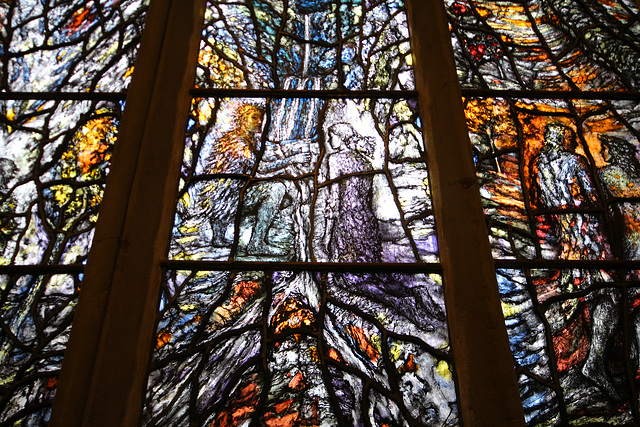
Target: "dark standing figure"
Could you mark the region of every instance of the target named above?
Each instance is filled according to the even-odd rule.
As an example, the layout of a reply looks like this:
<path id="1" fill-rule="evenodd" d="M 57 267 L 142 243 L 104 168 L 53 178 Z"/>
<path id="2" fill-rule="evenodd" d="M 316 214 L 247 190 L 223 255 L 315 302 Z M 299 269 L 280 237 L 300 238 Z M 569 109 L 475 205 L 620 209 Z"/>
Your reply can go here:
<path id="1" fill-rule="evenodd" d="M 343 178 L 331 187 L 331 201 L 324 215 L 328 219 L 325 242 L 333 262 L 380 262 L 382 247 L 377 220 L 372 209 L 373 203 L 373 175 L 360 175 Z M 371 159 L 376 142 L 370 137 L 360 137 L 349 124 L 336 124 L 329 129 L 329 142 L 334 152 L 328 156 L 329 178 L 333 179 L 350 174 L 368 172 L 373 169 Z"/>
<path id="2" fill-rule="evenodd" d="M 368 173 L 373 170 L 372 159 L 376 142 L 374 138 L 359 136 L 350 124 L 339 123 L 332 125 L 328 132 L 328 140 L 333 152 L 328 154 L 329 179 L 340 179 L 332 185 L 328 201 L 325 208 L 325 234 L 324 243 L 330 262 L 376 263 L 381 262 L 382 248 L 383 244 L 378 222 L 373 209 L 375 205 L 373 183 L 373 175 Z M 375 274 L 347 274 L 341 275 L 336 274 L 336 281 L 343 281 L 342 286 L 353 289 L 357 289 L 360 294 L 391 307 L 402 307 L 402 314 L 417 324 L 423 324 L 426 319 L 444 321 L 445 315 L 441 308 L 419 289 L 414 289 L 401 275 Z"/>
<path id="3" fill-rule="evenodd" d="M 615 242 L 621 249 L 623 260 L 640 260 L 640 201 L 624 201 L 625 198 L 640 198 L 640 163 L 637 157 L 637 149 L 633 144 L 621 138 L 605 135 L 600 135 L 601 153 L 607 165 L 600 169 L 598 174 L 603 186 L 607 199 L 618 199 L 609 204 L 609 210 L 612 216 L 615 233 Z M 630 289 L 630 306 L 635 308 L 630 318 L 635 335 L 633 345 L 635 369 L 640 369 L 640 312 L 637 308 L 640 304 L 640 295 L 636 290 Z M 640 272 L 636 270 L 630 274 L 627 280 L 640 280 Z"/>
<path id="4" fill-rule="evenodd" d="M 607 165 L 599 170 L 598 174 L 603 185 L 607 198 L 621 198 L 640 197 L 640 163 L 636 156 L 636 149 L 634 145 L 623 139 L 611 136 L 601 135 L 600 138 L 602 150 L 602 155 Z M 613 215 L 616 234 L 616 241 L 622 249 L 623 258 L 629 260 L 640 260 L 640 203 L 628 202 L 619 200 L 610 205 L 610 209 Z"/>
<path id="5" fill-rule="evenodd" d="M 376 138 L 359 135 L 350 124 L 336 123 L 328 129 L 325 147 L 327 151 L 326 161 L 328 178 L 331 182 L 324 206 L 324 236 L 321 250 L 330 262 L 347 263 L 379 263 L 383 261 L 383 250 L 385 238 L 376 215 L 376 187 L 374 177 L 374 156 L 376 145 Z M 407 274 L 364 273 L 332 273 L 328 279 L 331 292 L 347 292 L 356 301 L 364 299 L 365 305 L 380 306 L 392 313 L 395 318 L 405 318 L 419 327 L 439 329 L 444 328 L 445 312 L 432 298 L 427 289 L 420 285 L 420 280 Z M 353 366 L 373 367 L 380 362 L 376 352 L 371 350 L 367 352 L 345 352 L 339 357 L 345 357 L 344 363 Z M 359 398 L 353 393 L 348 381 L 336 369 L 330 369 L 332 383 L 341 402 L 351 402 Z M 348 331 L 351 326 L 329 316 L 326 321 L 328 330 L 344 330 L 345 335 L 335 334 L 333 340 L 350 339 Z M 423 415 L 431 413 L 430 401 L 427 396 L 430 390 L 422 388 L 414 393 L 415 405 L 423 409 Z M 353 420 L 350 413 L 344 412 L 345 424 L 356 425 L 358 420 Z M 344 343 L 336 348 L 354 348 L 354 343 Z"/>
<path id="6" fill-rule="evenodd" d="M 587 159 L 576 152 L 578 141 L 573 130 L 560 123 L 552 123 L 545 128 L 545 145 L 532 167 L 537 181 L 537 198 L 542 208 L 560 211 L 551 215 L 551 231 L 559 246 L 558 259 L 576 260 L 603 259 L 608 256 L 608 247 L 597 216 L 576 212 L 560 212 L 565 209 L 597 207 L 599 202 L 589 171 Z M 617 296 L 606 290 L 592 293 L 591 321 L 593 325 L 587 357 L 582 367 L 582 374 L 616 401 L 620 395 L 607 372 L 606 363 L 606 353 L 617 328 L 618 321 Z M 561 326 L 554 331 L 554 340 L 559 365 L 565 369 L 580 361 L 572 353 L 586 350 L 579 345 L 581 328 L 588 323 L 588 307 L 577 298 L 574 303 L 568 302 L 561 305 L 556 315 L 565 320 L 554 322 Z M 560 292 L 574 292 L 586 288 L 596 281 L 604 280 L 601 272 L 589 272 L 576 269 L 560 271 Z"/>

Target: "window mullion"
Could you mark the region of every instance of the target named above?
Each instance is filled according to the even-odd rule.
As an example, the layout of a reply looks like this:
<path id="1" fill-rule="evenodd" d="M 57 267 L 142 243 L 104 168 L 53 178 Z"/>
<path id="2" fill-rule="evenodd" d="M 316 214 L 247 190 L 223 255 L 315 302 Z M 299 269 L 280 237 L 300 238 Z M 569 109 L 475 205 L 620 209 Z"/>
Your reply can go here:
<path id="1" fill-rule="evenodd" d="M 410 0 L 407 5 L 415 62 L 416 81 L 427 151 L 440 254 L 443 269 L 445 298 L 457 380 L 460 415 L 465 425 L 525 425 L 517 380 L 500 303 L 495 270 L 475 172 L 452 49 L 442 1 Z"/>
<path id="2" fill-rule="evenodd" d="M 153 331 L 161 272 L 158 264 L 165 253 L 171 218 L 184 128 L 190 103 L 189 90 L 192 86 L 204 4 L 203 0 L 152 0 L 121 127 L 93 244 L 88 260 L 79 303 L 61 374 L 50 425 L 55 426 L 104 425 L 138 425 L 150 341 Z"/>

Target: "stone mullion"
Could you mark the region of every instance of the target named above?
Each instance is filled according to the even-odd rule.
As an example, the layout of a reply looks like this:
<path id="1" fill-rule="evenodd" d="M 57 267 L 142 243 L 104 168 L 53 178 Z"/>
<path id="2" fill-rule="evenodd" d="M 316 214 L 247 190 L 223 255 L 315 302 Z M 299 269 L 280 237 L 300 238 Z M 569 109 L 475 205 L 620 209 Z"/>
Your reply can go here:
<path id="1" fill-rule="evenodd" d="M 517 379 L 501 307 L 495 268 L 477 182 L 460 90 L 443 2 L 434 0 L 407 0 L 417 89 L 427 153 L 440 256 L 442 262 L 445 298 L 458 394 L 460 415 L 464 426 L 525 425 Z"/>
<path id="2" fill-rule="evenodd" d="M 164 258 L 171 226 L 184 131 L 191 100 L 189 93 L 193 83 L 204 5 L 204 0 L 152 0 L 119 133 L 92 247 L 88 259 L 80 297 L 64 361 L 51 419 L 50 426 L 137 426 L 139 421 L 161 277 L 160 261 Z"/>

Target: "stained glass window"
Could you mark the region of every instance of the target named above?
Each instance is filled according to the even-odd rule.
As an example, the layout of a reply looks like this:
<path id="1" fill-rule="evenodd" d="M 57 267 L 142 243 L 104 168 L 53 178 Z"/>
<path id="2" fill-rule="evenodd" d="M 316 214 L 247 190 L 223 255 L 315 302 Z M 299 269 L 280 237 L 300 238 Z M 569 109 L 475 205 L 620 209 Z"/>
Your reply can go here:
<path id="1" fill-rule="evenodd" d="M 558 425 L 603 422 L 614 424 L 636 423 L 640 420 L 637 389 L 638 353 L 637 324 L 638 250 L 638 226 L 640 170 L 640 125 L 638 88 L 640 15 L 636 4 L 629 1 L 567 1 L 505 2 L 447 1 L 451 32 L 480 186 L 494 254 L 507 329 L 520 378 L 521 397 L 529 425 Z"/>
<path id="2" fill-rule="evenodd" d="M 83 267 L 90 247 L 124 105 L 124 91 L 129 84 L 146 8 L 143 1 L 76 1 L 68 2 L 20 0 L 0 3 L 0 91 L 0 295 L 2 307 L 0 341 L 0 425 L 45 424 L 49 418 L 59 372 L 83 275 Z"/>
<path id="3" fill-rule="evenodd" d="M 253 420 L 271 425 L 354 425 L 364 420 L 373 425 L 456 425 L 458 420 L 439 264 L 425 153 L 414 86 L 406 15 L 398 2 L 209 2 L 206 11 L 191 112 L 188 124 L 173 227 L 167 259 L 143 418 L 145 424 L 235 425 Z"/>
<path id="4" fill-rule="evenodd" d="M 207 3 L 198 54 L 191 93 L 174 99 L 191 102 L 190 113 L 164 117 L 187 125 L 181 152 L 154 153 L 147 144 L 166 137 L 153 132 L 168 77 L 180 79 L 145 56 L 151 98 L 136 95 L 124 103 L 148 2 L 131 0 L 85 1 L 0 1 L 0 133 L 0 295 L 2 302 L 0 345 L 0 424 L 46 424 L 54 394 L 65 390 L 65 372 L 85 372 L 60 366 L 73 319 L 89 304 L 102 318 L 86 331 L 103 347 L 71 341 L 66 362 L 88 359 L 90 391 L 77 406 L 78 420 L 101 419 L 98 408 L 125 415 L 146 425 L 297 425 L 452 425 L 475 422 L 465 379 L 473 362 L 451 352 L 460 330 L 448 333 L 443 289 L 460 289 L 461 281 L 449 280 L 449 270 L 470 267 L 447 261 L 450 248 L 467 242 L 436 241 L 435 228 L 442 234 L 443 192 L 473 189 L 471 183 L 440 181 L 440 157 L 428 167 L 423 132 L 430 132 L 434 115 L 425 105 L 423 74 L 412 53 L 431 41 L 411 45 L 403 2 L 366 0 L 220 1 Z M 637 396 L 638 345 L 637 320 L 639 167 L 638 80 L 638 7 L 630 0 L 579 0 L 501 1 L 445 0 L 474 159 L 526 421 L 530 426 L 599 423 L 634 424 L 640 420 Z M 173 214 L 159 208 L 169 230 L 136 239 L 134 216 L 149 187 L 139 184 L 158 155 L 181 164 L 167 179 L 178 181 Z M 156 61 L 166 65 L 175 57 L 174 36 L 187 28 L 172 18 L 203 5 L 185 1 L 154 2 Z M 106 253 L 114 259 L 113 279 L 89 277 L 109 262 L 87 253 L 93 237 L 110 224 L 125 231 L 109 234 Z M 103 368 L 136 364 L 135 387 L 117 385 L 124 373 Z M 105 179 L 126 169 L 117 182 L 132 192 L 110 198 Z M 145 140 L 112 165 L 113 150 L 138 137 Z M 109 297 L 105 303 L 84 299 L 89 287 Z M 101 215 L 123 216 L 122 222 L 97 220 L 104 193 L 107 201 Z M 471 293 L 484 298 L 489 283 L 480 278 Z M 144 303 L 158 312 L 152 332 L 150 310 L 136 318 Z M 123 137 L 133 120 L 140 135 Z M 154 338 L 148 368 L 146 347 L 150 335 Z M 139 260 L 152 266 L 147 270 L 130 267 Z M 477 324 L 496 329 L 479 313 Z M 113 405 L 114 390 L 126 400 Z M 429 61 L 435 75 L 441 64 Z M 441 108 L 441 98 L 427 106 Z M 485 385 L 489 396 L 497 387 Z"/>

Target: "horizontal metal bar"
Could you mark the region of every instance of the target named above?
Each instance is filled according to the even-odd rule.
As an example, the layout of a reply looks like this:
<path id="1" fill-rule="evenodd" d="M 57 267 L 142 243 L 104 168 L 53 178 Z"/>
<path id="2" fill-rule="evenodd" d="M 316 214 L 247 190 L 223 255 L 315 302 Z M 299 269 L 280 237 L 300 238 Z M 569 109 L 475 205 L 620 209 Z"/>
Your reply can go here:
<path id="1" fill-rule="evenodd" d="M 0 92 L 0 100 L 28 100 L 32 99 L 37 100 L 94 100 L 117 101 L 122 101 L 126 99 L 126 92 L 45 92 Z"/>
<path id="2" fill-rule="evenodd" d="M 549 260 L 536 260 L 514 259 L 503 259 L 494 261 L 496 268 L 501 269 L 596 269 L 609 270 L 618 269 L 633 270 L 640 269 L 640 260 Z"/>
<path id="3" fill-rule="evenodd" d="M 291 90 L 269 89 L 192 89 L 190 92 L 193 97 L 226 97 L 249 98 L 312 98 L 335 99 L 364 99 L 369 98 L 382 99 L 414 99 L 418 97 L 418 91 L 384 90 L 366 90 L 362 91 L 336 90 Z"/>
<path id="4" fill-rule="evenodd" d="M 0 265 L 0 275 L 32 275 L 55 274 L 76 274 L 84 272 L 84 265 L 80 264 L 69 264 L 67 265 Z"/>
<path id="5" fill-rule="evenodd" d="M 223 261 L 196 261 L 166 260 L 161 263 L 162 268 L 174 270 L 213 271 L 298 271 L 331 272 L 374 273 L 435 273 L 439 274 L 443 271 L 440 263 L 353 263 L 305 262 L 277 262 Z"/>
<path id="6" fill-rule="evenodd" d="M 175 270 L 212 271 L 229 271 L 233 270 L 256 271 L 272 270 L 285 271 L 351 272 L 389 272 L 412 273 L 442 273 L 441 263 L 347 263 L 311 262 L 282 262 L 240 261 L 198 261 L 166 260 L 161 263 L 162 268 Z M 514 259 L 494 260 L 496 268 L 501 269 L 505 268 L 512 269 L 600 269 L 607 270 L 620 269 L 631 270 L 640 269 L 640 260 L 536 260 Z"/>
<path id="7" fill-rule="evenodd" d="M 195 97 L 282 98 L 367 98 L 412 99 L 418 97 L 418 92 L 413 90 L 352 90 L 290 90 L 268 89 L 193 89 L 189 92 Z M 508 90 L 476 89 L 462 88 L 462 96 L 469 97 L 517 98 L 544 99 L 591 99 L 640 100 L 640 92 L 588 91 L 564 91 L 552 90 L 548 91 L 532 90 Z M 120 101 L 126 99 L 126 92 L 0 92 L 0 100 L 25 100 L 30 99 L 53 100 L 105 100 Z"/>
<path id="8" fill-rule="evenodd" d="M 481 89 L 468 89 L 462 88 L 462 97 L 502 98 L 549 99 L 570 99 L 621 100 L 640 100 L 640 92 L 632 91 L 617 92 L 611 91 L 568 91 L 550 90 L 546 91 L 534 90 L 503 90 Z"/>

